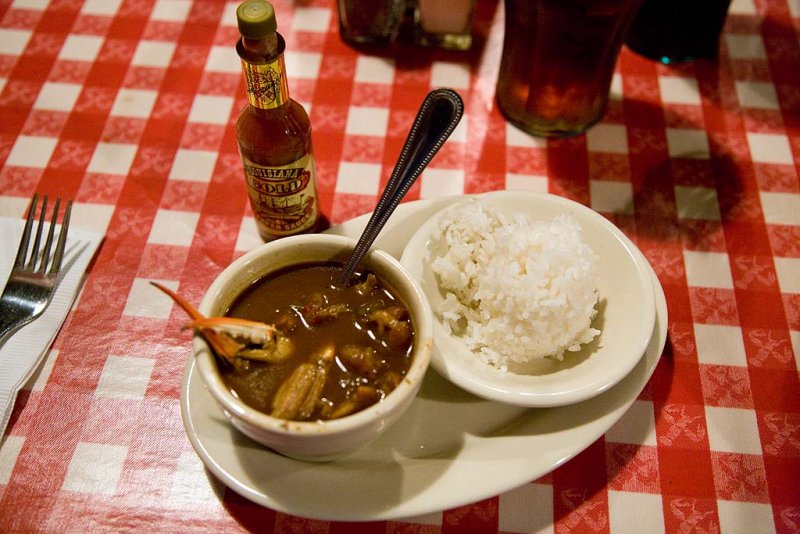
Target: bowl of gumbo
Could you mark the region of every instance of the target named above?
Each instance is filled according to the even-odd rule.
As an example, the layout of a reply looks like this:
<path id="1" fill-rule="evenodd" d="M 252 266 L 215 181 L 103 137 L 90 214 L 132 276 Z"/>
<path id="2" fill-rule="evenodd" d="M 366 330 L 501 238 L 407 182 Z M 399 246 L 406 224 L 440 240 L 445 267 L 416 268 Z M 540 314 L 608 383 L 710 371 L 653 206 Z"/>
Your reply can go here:
<path id="1" fill-rule="evenodd" d="M 352 239 L 329 235 L 303 235 L 273 241 L 241 257 L 223 271 L 206 292 L 196 319 L 187 325 L 195 330 L 194 349 L 201 378 L 234 426 L 249 437 L 287 456 L 313 460 L 334 458 L 374 438 L 399 418 L 415 398 L 430 361 L 432 345 L 432 313 L 420 288 L 395 258 L 379 250 L 370 250 L 346 288 L 332 282 L 355 244 Z"/>

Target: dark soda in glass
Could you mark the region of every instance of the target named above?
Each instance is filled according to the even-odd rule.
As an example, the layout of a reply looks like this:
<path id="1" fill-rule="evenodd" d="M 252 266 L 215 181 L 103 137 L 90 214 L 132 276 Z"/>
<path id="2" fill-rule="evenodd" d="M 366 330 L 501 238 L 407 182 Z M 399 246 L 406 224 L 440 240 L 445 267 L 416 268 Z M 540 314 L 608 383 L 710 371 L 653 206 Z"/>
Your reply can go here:
<path id="1" fill-rule="evenodd" d="M 626 39 L 626 45 L 635 52 L 646 57 L 666 64 L 703 58 L 708 59 L 717 59 L 719 43 L 719 37 L 725 22 L 730 0 L 670 0 L 645 0 L 634 20 Z"/>
<path id="2" fill-rule="evenodd" d="M 496 97 L 500 110 L 510 122 L 533 135 L 553 137 L 580 134 L 603 117 L 606 108 L 612 76 L 621 45 L 639 4 L 639 0 L 505 0 L 505 33 L 501 64 L 496 91 Z"/>

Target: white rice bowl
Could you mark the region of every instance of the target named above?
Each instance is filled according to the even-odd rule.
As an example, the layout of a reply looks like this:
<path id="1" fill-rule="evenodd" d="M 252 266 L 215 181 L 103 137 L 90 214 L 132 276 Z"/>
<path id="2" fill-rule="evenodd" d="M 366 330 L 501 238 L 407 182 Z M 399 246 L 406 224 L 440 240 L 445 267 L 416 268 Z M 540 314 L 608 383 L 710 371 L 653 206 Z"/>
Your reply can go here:
<path id="1" fill-rule="evenodd" d="M 584 401 L 611 388 L 631 372 L 641 358 L 653 334 L 656 317 L 652 269 L 636 246 L 610 221 L 592 209 L 565 198 L 544 193 L 501 191 L 437 200 L 438 210 L 426 214 L 426 219 L 415 228 L 402 253 L 401 262 L 422 287 L 434 312 L 434 348 L 431 365 L 440 376 L 480 398 L 526 407 L 554 407 Z M 506 218 L 513 227 L 516 212 L 525 215 L 524 227 L 544 225 L 560 237 L 545 240 L 557 249 L 540 255 L 552 258 L 552 265 L 539 264 L 539 258 L 495 263 L 490 261 L 500 247 L 504 258 L 516 257 L 509 251 L 537 241 L 532 235 L 516 236 L 521 229 L 491 239 L 458 237 L 462 245 L 450 247 L 449 255 L 433 271 L 436 257 L 446 257 L 448 250 L 440 250 L 448 236 L 439 228 L 451 209 L 475 204 L 475 198 L 490 205 L 498 218 Z M 551 273 L 544 278 L 574 298 L 551 302 L 529 283 L 514 280 L 509 274 L 521 274 L 523 264 L 526 273 L 540 269 Z M 489 310 L 485 319 L 475 303 L 448 301 L 445 279 L 452 279 L 453 287 L 473 293 L 479 290 L 491 296 L 479 302 Z M 472 284 L 465 283 L 479 262 L 492 266 L 492 275 Z M 524 302 L 532 296 L 542 307 L 535 311 Z M 556 311 L 574 313 L 575 320 L 556 317 Z M 477 315 L 470 329 L 462 312 Z M 486 257 L 477 262 L 468 259 L 480 249 Z M 577 230 L 587 250 L 575 244 Z M 568 258 L 571 265 L 564 270 L 557 263 Z M 468 223 L 473 230 L 484 225 Z M 578 256 L 581 267 L 572 266 Z M 588 282 L 596 274 L 596 283 Z"/>
<path id="2" fill-rule="evenodd" d="M 457 335 L 486 363 L 507 372 L 509 362 L 525 363 L 535 359 L 549 357 L 563 359 L 564 352 L 577 352 L 582 345 L 590 342 L 601 332 L 590 324 L 596 313 L 597 254 L 583 241 L 581 226 L 569 214 L 559 214 L 549 220 L 536 220 L 520 212 L 504 213 L 482 199 L 477 198 L 447 210 L 440 218 L 429 245 L 431 253 L 431 268 L 445 297 L 436 310 L 447 333 Z"/>

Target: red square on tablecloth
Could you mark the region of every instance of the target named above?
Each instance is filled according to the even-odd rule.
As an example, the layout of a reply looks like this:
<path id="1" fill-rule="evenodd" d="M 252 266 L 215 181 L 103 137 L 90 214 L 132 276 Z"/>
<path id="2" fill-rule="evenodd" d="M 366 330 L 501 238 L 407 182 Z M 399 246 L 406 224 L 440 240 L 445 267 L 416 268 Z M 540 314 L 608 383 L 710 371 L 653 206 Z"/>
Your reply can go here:
<path id="1" fill-rule="evenodd" d="M 693 317 L 695 322 L 713 324 L 719 324 L 736 325 L 739 321 L 739 316 L 737 313 L 737 302 L 733 290 L 726 289 L 703 287 L 689 287 L 688 290 L 691 303 Z"/>
<path id="2" fill-rule="evenodd" d="M 714 472 L 714 481 L 717 497 L 724 500 L 750 502 L 769 502 L 769 496 L 763 459 L 756 455 L 720 452 L 712 451 L 711 455 Z"/>
<path id="3" fill-rule="evenodd" d="M 658 450 L 660 466 L 661 488 L 664 496 L 687 497 L 692 497 L 700 499 L 715 499 L 715 489 L 713 483 L 713 469 L 709 451 L 703 450 L 674 447 L 660 447 Z"/>
<path id="4" fill-rule="evenodd" d="M 800 486 L 798 483 L 797 474 L 800 473 L 800 458 L 795 457 L 793 458 L 779 457 L 765 454 L 764 460 L 769 488 L 770 501 L 775 505 L 779 504 L 796 506 L 800 501 Z"/>
<path id="5" fill-rule="evenodd" d="M 615 443 L 606 441 L 606 463 L 608 486 L 611 490 L 643 493 L 660 493 L 660 486 L 658 452 L 657 448 L 652 446 L 622 443 Z"/>
<path id="6" fill-rule="evenodd" d="M 665 530 L 669 532 L 704 532 L 711 533 L 720 531 L 719 520 L 717 513 L 717 500 L 712 498 L 673 497 L 664 495 L 664 508 Z"/>
<path id="7" fill-rule="evenodd" d="M 707 405 L 712 406 L 739 408 L 752 408 L 753 404 L 747 368 L 743 367 L 727 365 L 701 365 L 700 369 L 704 400 Z"/>
<path id="8" fill-rule="evenodd" d="M 798 373 L 794 370 L 783 370 L 767 369 L 750 366 L 750 377 L 754 402 L 757 411 L 791 412 L 797 411 L 800 406 L 800 386 L 798 386 Z"/>
<path id="9" fill-rule="evenodd" d="M 664 379 L 653 385 L 653 395 L 655 400 L 665 402 L 669 404 L 690 404 L 702 406 L 703 402 L 703 394 L 698 365 L 694 362 L 678 361 L 664 362 L 664 367 L 659 370 L 660 375 L 669 372 L 670 376 L 663 376 Z"/>

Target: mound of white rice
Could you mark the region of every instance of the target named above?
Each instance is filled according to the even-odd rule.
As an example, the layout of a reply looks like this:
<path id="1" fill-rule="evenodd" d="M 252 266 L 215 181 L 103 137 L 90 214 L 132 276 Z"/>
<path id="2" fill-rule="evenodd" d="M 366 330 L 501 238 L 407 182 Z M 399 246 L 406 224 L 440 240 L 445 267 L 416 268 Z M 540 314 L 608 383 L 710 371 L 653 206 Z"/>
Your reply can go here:
<path id="1" fill-rule="evenodd" d="M 506 217 L 486 201 L 477 199 L 453 208 L 441 218 L 431 244 L 431 267 L 445 296 L 442 306 L 436 311 L 449 331 L 463 339 L 486 363 L 506 371 L 510 362 L 522 363 L 545 357 L 562 359 L 565 351 L 578 351 L 581 345 L 589 342 L 601 332 L 591 327 L 596 302 L 597 254 L 582 240 L 582 231 L 577 221 L 569 215 L 559 215 L 549 221 L 536 221 L 518 212 Z"/>

